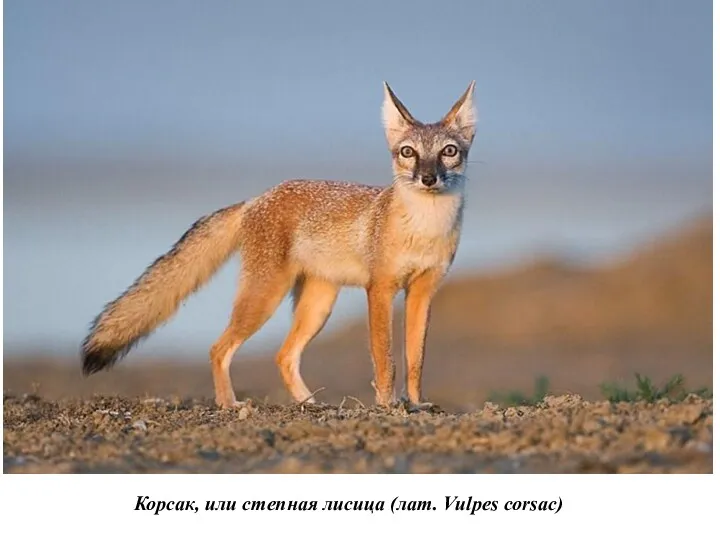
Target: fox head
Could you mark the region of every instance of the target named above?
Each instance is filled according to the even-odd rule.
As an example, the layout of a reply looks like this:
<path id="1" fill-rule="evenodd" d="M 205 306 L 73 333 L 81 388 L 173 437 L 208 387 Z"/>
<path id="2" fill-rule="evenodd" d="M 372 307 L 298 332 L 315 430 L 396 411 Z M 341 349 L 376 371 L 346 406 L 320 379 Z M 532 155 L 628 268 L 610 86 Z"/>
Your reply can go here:
<path id="1" fill-rule="evenodd" d="M 439 193 L 461 189 L 465 179 L 464 175 L 469 151 L 475 135 L 476 112 L 474 104 L 474 93 L 475 83 L 474 80 L 441 121 L 427 124 L 417 121 L 397 97 L 386 82 L 384 84 L 385 96 L 382 109 L 382 114 L 386 137 L 392 157 L 394 181 L 415 189 L 431 193 Z"/>

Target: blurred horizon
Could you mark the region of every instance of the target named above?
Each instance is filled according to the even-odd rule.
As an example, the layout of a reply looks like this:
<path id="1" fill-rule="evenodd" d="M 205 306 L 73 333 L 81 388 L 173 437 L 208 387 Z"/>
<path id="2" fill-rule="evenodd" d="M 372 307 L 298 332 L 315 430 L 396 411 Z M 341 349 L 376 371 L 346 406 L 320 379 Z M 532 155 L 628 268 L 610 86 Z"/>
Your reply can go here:
<path id="1" fill-rule="evenodd" d="M 712 209 L 712 2 L 679 3 L 668 0 L 512 2 L 416 2 L 410 11 L 400 1 L 339 5 L 328 1 L 247 3 L 220 1 L 202 5 L 193 1 L 100 3 L 91 1 L 9 0 L 4 9 L 4 353 L 41 352 L 74 356 L 92 318 L 174 243 L 195 219 L 220 207 L 256 195 L 286 178 L 330 178 L 376 184 L 389 182 L 390 163 L 380 121 L 383 79 L 387 81 L 415 116 L 429 122 L 442 116 L 473 79 L 477 81 L 478 134 L 470 157 L 467 222 L 453 276 L 548 254 L 591 263 L 624 254 Z M 134 354 L 206 353 L 227 322 L 237 279 L 235 259 Z M 290 324 L 286 303 L 246 347 L 250 351 L 275 345 Z M 363 315 L 362 291 L 345 291 L 327 328 Z"/>

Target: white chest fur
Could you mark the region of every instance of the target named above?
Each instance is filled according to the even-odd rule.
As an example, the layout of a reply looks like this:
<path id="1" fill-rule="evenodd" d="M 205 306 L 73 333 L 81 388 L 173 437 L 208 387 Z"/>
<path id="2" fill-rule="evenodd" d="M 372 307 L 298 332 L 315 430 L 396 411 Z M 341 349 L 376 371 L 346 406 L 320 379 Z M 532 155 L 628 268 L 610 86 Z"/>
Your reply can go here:
<path id="1" fill-rule="evenodd" d="M 398 221 L 398 232 L 403 244 L 395 255 L 395 264 L 397 271 L 401 274 L 420 271 L 435 267 L 444 271 L 447 267 L 452 252 L 463 203 L 463 194 L 459 192 L 446 194 L 430 194 L 418 192 L 414 190 L 401 190 L 402 212 Z"/>
<path id="2" fill-rule="evenodd" d="M 463 201 L 462 193 L 435 194 L 423 193 L 412 190 L 402 190 L 401 194 L 403 206 L 403 227 L 406 232 L 418 237 L 429 238 L 437 238 L 448 237 L 455 227 Z"/>

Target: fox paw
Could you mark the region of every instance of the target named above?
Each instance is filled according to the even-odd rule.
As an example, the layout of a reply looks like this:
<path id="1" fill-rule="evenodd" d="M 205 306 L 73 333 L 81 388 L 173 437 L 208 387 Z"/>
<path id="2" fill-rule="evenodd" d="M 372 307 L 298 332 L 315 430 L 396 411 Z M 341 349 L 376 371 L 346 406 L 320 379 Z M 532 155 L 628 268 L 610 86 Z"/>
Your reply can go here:
<path id="1" fill-rule="evenodd" d="M 410 410 L 414 412 L 417 411 L 435 412 L 439 412 L 440 408 L 432 402 L 420 402 L 414 403 L 409 404 Z"/>
<path id="2" fill-rule="evenodd" d="M 431 402 L 413 402 L 406 398 L 402 398 L 400 401 L 400 406 L 410 413 L 421 412 L 426 412 L 433 413 L 442 412 L 442 409 L 433 403 Z"/>
<path id="3" fill-rule="evenodd" d="M 222 408 L 223 409 L 229 409 L 240 408 L 245 406 L 249 403 L 245 401 L 232 400 L 234 401 L 222 402 L 217 402 L 218 407 Z"/>

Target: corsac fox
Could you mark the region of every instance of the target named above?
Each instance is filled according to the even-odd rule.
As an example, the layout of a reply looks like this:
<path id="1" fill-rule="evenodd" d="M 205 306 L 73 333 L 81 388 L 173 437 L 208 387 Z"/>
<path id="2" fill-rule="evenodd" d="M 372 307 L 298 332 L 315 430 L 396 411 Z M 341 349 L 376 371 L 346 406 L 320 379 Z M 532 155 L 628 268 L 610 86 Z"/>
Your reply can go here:
<path id="1" fill-rule="evenodd" d="M 395 367 L 391 351 L 392 301 L 401 288 L 405 293 L 405 348 L 406 374 L 404 398 L 415 407 L 422 407 L 421 378 L 431 299 L 453 262 L 459 242 L 463 217 L 466 162 L 475 134 L 474 80 L 441 121 L 423 124 L 414 118 L 385 82 L 382 117 L 393 166 L 393 181 L 387 188 L 325 180 L 288 180 L 252 199 L 223 208 L 196 221 L 168 252 L 156 259 L 134 283 L 96 317 L 82 346 L 82 369 L 85 376 L 111 367 L 139 342 L 174 315 L 183 300 L 204 285 L 235 252 L 240 253 L 242 274 L 229 323 L 209 352 L 217 406 L 237 406 L 229 371 L 234 354 L 271 316 L 289 292 L 293 296 L 293 323 L 275 359 L 285 386 L 295 402 L 315 402 L 300 374 L 302 352 L 326 323 L 341 287 L 361 287 L 366 290 L 369 315 L 370 349 L 374 370 L 375 400 L 380 407 L 395 404 Z"/>

